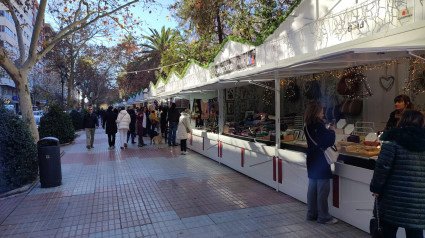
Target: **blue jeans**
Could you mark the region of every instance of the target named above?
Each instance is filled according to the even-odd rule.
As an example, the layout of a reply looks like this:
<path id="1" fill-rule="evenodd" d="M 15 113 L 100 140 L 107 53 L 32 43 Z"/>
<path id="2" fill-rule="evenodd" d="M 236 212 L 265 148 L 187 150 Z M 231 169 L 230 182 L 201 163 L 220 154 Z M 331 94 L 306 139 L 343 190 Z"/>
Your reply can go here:
<path id="1" fill-rule="evenodd" d="M 168 144 L 171 145 L 175 145 L 176 143 L 176 133 L 178 125 L 177 122 L 169 122 L 169 127 Z"/>
<path id="2" fill-rule="evenodd" d="M 324 223 L 331 220 L 332 216 L 329 214 L 328 207 L 328 198 L 330 191 L 330 179 L 310 179 L 309 177 L 309 182 L 307 196 L 307 203 L 308 207 L 307 216 L 307 220 L 316 220 L 320 223 Z"/>
<path id="3" fill-rule="evenodd" d="M 127 144 L 131 135 L 131 142 L 134 142 L 135 137 L 135 133 L 133 132 L 128 131 L 127 134 Z"/>

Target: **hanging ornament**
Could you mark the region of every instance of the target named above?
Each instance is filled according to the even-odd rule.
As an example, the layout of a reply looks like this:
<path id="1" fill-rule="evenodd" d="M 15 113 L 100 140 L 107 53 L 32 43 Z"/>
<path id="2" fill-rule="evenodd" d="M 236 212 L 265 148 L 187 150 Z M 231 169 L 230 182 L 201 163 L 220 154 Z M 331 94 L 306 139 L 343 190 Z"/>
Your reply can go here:
<path id="1" fill-rule="evenodd" d="M 379 79 L 380 86 L 386 91 L 390 91 L 393 86 L 395 81 L 395 77 L 393 76 L 388 76 L 387 72 L 388 68 L 388 66 L 386 66 L 385 71 L 385 76 L 381 76 Z"/>
<path id="2" fill-rule="evenodd" d="M 288 80 L 287 88 L 286 88 L 284 96 L 285 99 L 291 102 L 294 102 L 298 100 L 300 95 L 299 90 L 299 88 L 295 82 L 295 80 Z"/>
<path id="3" fill-rule="evenodd" d="M 409 71 L 409 77 L 406 81 L 406 86 L 403 90 L 407 92 L 410 91 L 414 94 L 423 93 L 425 92 L 425 65 L 424 61 L 417 58 L 413 58 L 415 59 L 411 59 L 411 65 Z"/>

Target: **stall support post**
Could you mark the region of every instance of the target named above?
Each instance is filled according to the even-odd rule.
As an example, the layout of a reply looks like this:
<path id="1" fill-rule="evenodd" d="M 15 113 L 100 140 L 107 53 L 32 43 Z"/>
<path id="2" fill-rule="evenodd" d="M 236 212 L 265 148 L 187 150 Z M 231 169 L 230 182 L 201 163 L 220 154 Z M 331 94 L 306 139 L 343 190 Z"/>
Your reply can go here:
<path id="1" fill-rule="evenodd" d="M 281 80 L 277 79 L 277 76 L 275 72 L 275 138 L 276 142 L 275 149 L 275 156 L 277 159 L 276 163 L 277 163 L 279 156 L 279 151 L 281 142 L 280 141 L 280 114 L 280 81 Z M 280 180 L 276 179 L 276 191 L 279 191 L 279 181 Z M 278 170 L 278 166 L 276 166 L 276 170 Z M 278 174 L 278 171 L 275 173 Z M 283 179 L 283 174 L 282 177 Z"/>
<path id="2" fill-rule="evenodd" d="M 224 126 L 224 90 L 222 89 L 218 89 L 218 97 L 219 111 L 218 109 L 219 114 L 218 123 L 219 131 L 217 145 L 219 148 L 220 144 L 220 136 L 223 132 Z M 219 162 L 220 165 L 221 163 L 221 158 L 218 158 Z"/>
<path id="3" fill-rule="evenodd" d="M 224 89 L 218 89 L 218 94 L 219 112 L 218 124 L 219 128 L 219 134 L 221 134 L 223 133 L 224 125 Z"/>

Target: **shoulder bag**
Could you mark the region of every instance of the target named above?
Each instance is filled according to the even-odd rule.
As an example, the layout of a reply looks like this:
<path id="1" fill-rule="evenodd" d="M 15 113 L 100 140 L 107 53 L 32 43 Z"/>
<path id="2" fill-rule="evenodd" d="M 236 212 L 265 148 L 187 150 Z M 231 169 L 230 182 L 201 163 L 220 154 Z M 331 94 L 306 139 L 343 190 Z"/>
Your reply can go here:
<path id="1" fill-rule="evenodd" d="M 190 133 L 191 131 L 187 125 L 185 124 L 187 123 L 183 123 L 183 124 L 185 128 L 187 133 Z"/>
<path id="2" fill-rule="evenodd" d="M 370 228 L 369 226 L 370 233 L 372 238 L 384 238 L 383 231 L 383 230 L 380 224 L 379 214 L 378 203 L 378 198 L 375 197 L 375 201 L 374 206 L 373 216 L 370 220 Z"/>
<path id="3" fill-rule="evenodd" d="M 338 158 L 339 154 L 339 153 L 335 145 L 333 145 L 329 147 L 325 150 L 319 146 L 318 145 L 313 139 L 310 135 L 308 131 L 307 126 L 305 126 L 305 131 L 306 131 L 308 136 L 313 143 L 313 144 L 319 148 L 323 151 L 326 159 L 329 165 L 330 165 L 336 162 Z"/>

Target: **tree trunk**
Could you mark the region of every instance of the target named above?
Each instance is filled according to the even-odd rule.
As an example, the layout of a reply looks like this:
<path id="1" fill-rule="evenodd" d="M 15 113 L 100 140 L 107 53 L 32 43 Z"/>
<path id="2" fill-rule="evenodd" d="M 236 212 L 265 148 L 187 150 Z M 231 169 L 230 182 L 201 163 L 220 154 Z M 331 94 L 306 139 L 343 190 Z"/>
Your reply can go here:
<path id="1" fill-rule="evenodd" d="M 28 80 L 27 75 L 19 75 L 21 76 L 16 76 L 16 78 L 14 78 L 14 82 L 20 82 L 16 84 L 16 86 L 18 93 L 21 113 L 24 121 L 29 127 L 30 130 L 34 138 L 36 144 L 37 141 L 38 143 L 39 137 L 39 133 L 34 119 L 32 106 L 30 94 L 28 84 Z"/>
<path id="2" fill-rule="evenodd" d="M 68 88 L 67 105 L 67 109 L 74 108 L 75 106 L 75 102 L 73 97 L 74 75 L 74 66 L 75 68 L 73 57 L 71 57 L 71 64 L 70 71 L 70 75 L 68 79 Z"/>
<path id="3" fill-rule="evenodd" d="M 223 41 L 223 32 L 221 23 L 220 12 L 220 8 L 221 7 L 217 6 L 216 18 L 217 22 L 217 31 L 219 39 L 219 43 L 220 45 Z"/>

